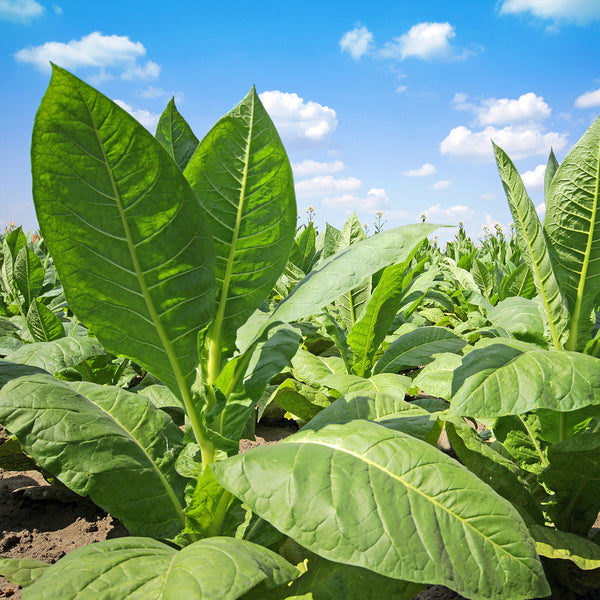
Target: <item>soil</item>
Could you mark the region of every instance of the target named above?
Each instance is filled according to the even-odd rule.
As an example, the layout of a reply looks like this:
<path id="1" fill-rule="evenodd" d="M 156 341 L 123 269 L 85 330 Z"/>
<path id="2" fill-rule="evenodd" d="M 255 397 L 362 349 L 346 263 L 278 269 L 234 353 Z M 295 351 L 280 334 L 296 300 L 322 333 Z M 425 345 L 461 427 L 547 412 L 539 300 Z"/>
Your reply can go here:
<path id="1" fill-rule="evenodd" d="M 27 558 L 53 563 L 76 548 L 103 540 L 130 535 L 125 527 L 118 521 L 87 499 L 79 496 L 67 489 L 49 485 L 38 471 L 8 471 L 0 469 L 0 557 Z M 257 426 L 256 440 L 241 440 L 240 452 L 257 446 L 276 443 L 294 432 L 297 428 L 277 423 L 272 426 Z M 443 586 L 429 586 L 414 600 L 464 600 L 462 596 Z M 0 598 L 21 599 L 21 588 L 0 576 Z M 600 600 L 600 590 L 586 594 L 585 600 Z M 440 445 L 442 450 L 453 453 L 446 440 L 442 439 Z M 0 444 L 7 438 L 0 426 Z M 600 518 L 596 525 L 600 527 Z"/>

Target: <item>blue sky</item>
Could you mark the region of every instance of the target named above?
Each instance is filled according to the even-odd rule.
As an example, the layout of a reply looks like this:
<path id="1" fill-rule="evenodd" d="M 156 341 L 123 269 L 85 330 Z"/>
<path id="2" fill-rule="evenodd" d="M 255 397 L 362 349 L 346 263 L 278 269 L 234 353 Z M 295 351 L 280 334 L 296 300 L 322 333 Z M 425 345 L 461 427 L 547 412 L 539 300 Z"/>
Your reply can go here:
<path id="1" fill-rule="evenodd" d="M 464 224 L 473 236 L 481 235 L 483 225 L 510 224 L 511 217 L 493 160 L 490 138 L 505 149 L 521 172 L 532 199 L 543 216 L 543 172 L 551 146 L 560 161 L 600 113 L 600 0 L 446 0 L 342 1 L 230 0 L 157 2 L 133 0 L 93 2 L 88 1 L 0 0 L 0 228 L 13 221 L 27 229 L 37 227 L 31 194 L 29 151 L 33 119 L 50 77 L 49 60 L 68 69 L 122 105 L 153 132 L 159 115 L 171 96 L 199 138 L 255 84 L 282 137 L 294 169 L 300 222 L 306 222 L 306 208 L 313 205 L 319 227 L 327 221 L 338 228 L 353 210 L 372 229 L 378 211 L 383 211 L 384 228 L 417 222 L 423 213 L 431 223 Z"/>

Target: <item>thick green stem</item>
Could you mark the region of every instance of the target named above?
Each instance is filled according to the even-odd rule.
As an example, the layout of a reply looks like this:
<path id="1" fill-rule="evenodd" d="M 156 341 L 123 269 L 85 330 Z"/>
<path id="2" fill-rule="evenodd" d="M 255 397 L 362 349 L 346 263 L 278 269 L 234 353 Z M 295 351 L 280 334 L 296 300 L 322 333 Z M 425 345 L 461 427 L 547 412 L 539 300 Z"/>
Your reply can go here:
<path id="1" fill-rule="evenodd" d="M 566 413 L 560 413 L 559 420 L 559 442 L 561 442 L 567 439 L 567 418 Z"/>
<path id="2" fill-rule="evenodd" d="M 219 501 L 216 511 L 212 520 L 206 531 L 207 538 L 220 535 L 225 517 L 232 497 L 232 494 L 225 489 Z"/>

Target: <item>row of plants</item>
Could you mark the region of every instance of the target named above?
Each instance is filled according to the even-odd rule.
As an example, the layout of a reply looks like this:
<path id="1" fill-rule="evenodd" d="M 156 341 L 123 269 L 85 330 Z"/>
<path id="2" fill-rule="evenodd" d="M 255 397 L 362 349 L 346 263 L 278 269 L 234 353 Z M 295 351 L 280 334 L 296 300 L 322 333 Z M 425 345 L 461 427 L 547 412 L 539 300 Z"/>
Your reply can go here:
<path id="1" fill-rule="evenodd" d="M 328 599 L 413 598 L 428 584 L 443 584 L 467 598 L 563 598 L 600 586 L 600 548 L 591 528 L 600 510 L 600 336 L 598 329 L 600 278 L 600 120 L 594 124 L 560 165 L 551 153 L 546 175 L 546 218 L 542 225 L 514 165 L 499 147 L 493 149 L 515 224 L 513 236 L 491 235 L 478 247 L 461 231 L 443 250 L 428 238 L 438 226 L 421 222 L 367 236 L 356 218 L 317 233 L 312 223 L 298 232 L 292 173 L 284 147 L 254 88 L 199 141 L 171 100 L 153 136 L 119 106 L 56 65 L 35 120 L 32 143 L 33 195 L 42 238 L 32 241 L 19 228 L 3 238 L 0 315 L 0 422 L 13 436 L 0 450 L 2 465 L 31 465 L 118 517 L 132 534 L 75 550 L 54 564 L 0 557 L 0 573 L 24 587 L 23 598 L 101 598 Z M 255 421 L 267 411 L 283 412 L 301 428 L 280 443 L 238 453 L 240 439 L 253 436 Z M 441 452 L 436 445 L 444 428 L 460 461 Z"/>

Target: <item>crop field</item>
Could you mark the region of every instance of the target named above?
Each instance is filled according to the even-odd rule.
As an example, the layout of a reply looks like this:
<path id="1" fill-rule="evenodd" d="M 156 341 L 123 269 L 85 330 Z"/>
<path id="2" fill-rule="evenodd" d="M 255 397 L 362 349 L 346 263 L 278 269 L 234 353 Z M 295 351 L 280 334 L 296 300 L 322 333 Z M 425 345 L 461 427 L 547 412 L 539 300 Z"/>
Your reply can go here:
<path id="1" fill-rule="evenodd" d="M 199 141 L 172 100 L 163 112 L 154 136 L 118 105 L 70 73 L 56 66 L 34 122 L 31 152 L 34 200 L 40 231 L 32 236 L 18 227 L 2 234 L 0 262 L 0 423 L 9 437 L 0 447 L 0 467 L 8 470 L 37 469 L 51 483 L 86 497 L 121 523 L 130 535 L 82 546 L 51 564 L 28 558 L 0 557 L 0 574 L 22 588 L 22 598 L 265 600 L 411 600 L 430 584 L 439 584 L 468 599 L 584 598 L 600 590 L 600 536 L 595 526 L 600 510 L 600 119 L 594 123 L 560 164 L 551 152 L 545 174 L 546 219 L 541 220 L 510 157 L 497 145 L 493 152 L 515 225 L 509 238 L 497 229 L 475 244 L 461 227 L 455 238 L 441 247 L 434 236 L 440 226 L 426 221 L 387 230 L 380 223 L 369 236 L 354 215 L 340 229 L 299 223 L 290 163 L 276 129 L 254 88 Z M 281 441 L 239 452 L 240 440 L 254 438 L 256 423 L 267 416 L 292 424 L 297 431 Z M 441 435 L 448 439 L 452 453 L 438 448 Z"/>

